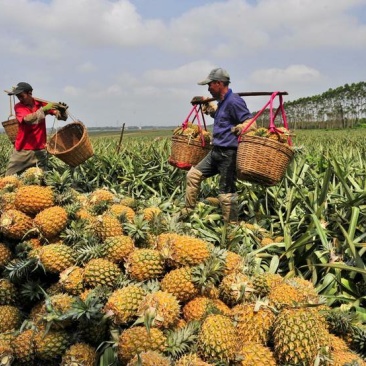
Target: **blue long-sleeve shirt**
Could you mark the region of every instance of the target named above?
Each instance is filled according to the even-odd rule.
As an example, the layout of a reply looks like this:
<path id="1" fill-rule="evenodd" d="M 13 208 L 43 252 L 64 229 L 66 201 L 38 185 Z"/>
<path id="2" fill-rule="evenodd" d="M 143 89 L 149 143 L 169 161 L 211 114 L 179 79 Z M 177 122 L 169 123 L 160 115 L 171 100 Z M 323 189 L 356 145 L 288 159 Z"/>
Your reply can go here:
<path id="1" fill-rule="evenodd" d="M 233 93 L 230 88 L 223 100 L 218 103 L 218 107 L 214 117 L 213 136 L 213 146 L 228 147 L 238 148 L 238 138 L 235 134 L 231 132 L 231 128 L 243 122 L 252 117 L 252 115 L 248 109 L 244 99 L 237 94 Z"/>

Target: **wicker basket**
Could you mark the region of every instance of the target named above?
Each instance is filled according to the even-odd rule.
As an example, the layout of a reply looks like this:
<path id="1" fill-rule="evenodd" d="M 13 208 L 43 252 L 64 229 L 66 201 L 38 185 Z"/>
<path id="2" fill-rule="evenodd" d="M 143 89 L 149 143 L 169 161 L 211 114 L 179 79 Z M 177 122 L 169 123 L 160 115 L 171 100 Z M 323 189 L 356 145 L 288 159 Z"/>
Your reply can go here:
<path id="1" fill-rule="evenodd" d="M 284 144 L 267 138 L 255 136 L 251 136 L 243 135 L 239 143 L 237 155 L 237 174 L 239 179 L 245 180 L 267 186 L 275 185 L 280 182 L 286 172 L 287 168 L 293 157 L 294 153 L 292 149 Z"/>
<path id="2" fill-rule="evenodd" d="M 15 142 L 19 127 L 18 122 L 16 118 L 12 118 L 14 119 L 9 119 L 6 121 L 2 122 L 2 126 L 4 127 L 5 132 L 7 135 L 10 141 L 14 144 Z"/>
<path id="3" fill-rule="evenodd" d="M 78 120 L 59 129 L 50 139 L 47 145 L 47 151 L 72 167 L 78 166 L 89 158 L 93 156 L 94 152 L 85 125 Z"/>
<path id="4" fill-rule="evenodd" d="M 178 168 L 186 170 L 199 163 L 208 153 L 211 149 L 211 145 L 202 146 L 202 142 L 200 141 L 194 140 L 184 135 L 173 135 L 172 140 L 171 153 L 168 162 L 172 165 Z"/>

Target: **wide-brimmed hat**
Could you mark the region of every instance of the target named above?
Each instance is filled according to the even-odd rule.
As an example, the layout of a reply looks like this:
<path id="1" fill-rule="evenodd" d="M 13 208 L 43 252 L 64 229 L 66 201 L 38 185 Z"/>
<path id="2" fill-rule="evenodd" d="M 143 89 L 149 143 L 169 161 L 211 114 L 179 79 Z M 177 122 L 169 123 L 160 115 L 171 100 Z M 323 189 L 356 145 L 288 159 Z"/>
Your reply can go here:
<path id="1" fill-rule="evenodd" d="M 198 85 L 206 85 L 213 81 L 218 81 L 229 82 L 230 84 L 230 76 L 226 70 L 221 68 L 214 68 L 209 74 L 206 79 L 200 82 L 198 82 Z"/>

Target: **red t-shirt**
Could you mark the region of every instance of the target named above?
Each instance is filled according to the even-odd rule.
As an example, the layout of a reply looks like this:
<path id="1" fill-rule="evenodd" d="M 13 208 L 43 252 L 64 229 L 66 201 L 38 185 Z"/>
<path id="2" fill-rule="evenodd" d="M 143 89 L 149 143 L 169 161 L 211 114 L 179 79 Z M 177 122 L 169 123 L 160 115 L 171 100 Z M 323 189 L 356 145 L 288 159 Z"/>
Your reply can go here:
<path id="1" fill-rule="evenodd" d="M 46 123 L 45 119 L 41 120 L 38 124 L 28 124 L 24 122 L 24 117 L 29 114 L 36 112 L 40 108 L 46 104 L 46 103 L 41 102 L 34 100 L 34 104 L 32 108 L 21 103 L 15 104 L 14 108 L 19 127 L 15 143 L 15 149 L 19 151 L 22 150 L 39 150 L 45 148 L 47 135 L 46 134 Z"/>

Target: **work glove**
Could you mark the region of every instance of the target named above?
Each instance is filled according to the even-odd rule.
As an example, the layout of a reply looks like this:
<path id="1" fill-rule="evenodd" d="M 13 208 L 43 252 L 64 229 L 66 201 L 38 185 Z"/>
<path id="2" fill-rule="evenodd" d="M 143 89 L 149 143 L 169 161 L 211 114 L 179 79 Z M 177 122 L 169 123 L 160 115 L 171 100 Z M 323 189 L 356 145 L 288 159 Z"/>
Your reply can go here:
<path id="1" fill-rule="evenodd" d="M 193 105 L 198 104 L 202 104 L 203 101 L 207 99 L 207 97 L 201 96 L 194 96 L 191 101 L 192 106 Z"/>
<path id="2" fill-rule="evenodd" d="M 51 102 L 48 103 L 44 106 L 42 108 L 45 113 L 47 113 L 49 111 L 53 109 L 56 109 L 56 107 L 55 103 Z"/>
<path id="3" fill-rule="evenodd" d="M 249 132 L 257 129 L 257 125 L 256 122 L 254 122 L 245 130 L 246 127 L 251 123 L 252 119 L 249 119 L 247 120 L 241 124 L 236 125 L 236 126 L 231 128 L 231 132 L 238 136 L 242 134 L 245 134 Z"/>
<path id="4" fill-rule="evenodd" d="M 214 117 L 215 114 L 217 109 L 217 104 L 211 101 L 212 102 L 203 103 L 202 106 L 202 112 L 207 115 L 211 115 L 209 116 Z"/>
<path id="5" fill-rule="evenodd" d="M 55 105 L 55 109 L 60 110 L 60 111 L 68 109 L 69 106 L 65 103 L 61 102 L 59 102 Z"/>
<path id="6" fill-rule="evenodd" d="M 68 115 L 66 111 L 67 110 L 61 110 L 63 111 L 57 110 L 55 110 L 54 114 L 57 119 L 57 120 L 61 120 L 66 121 L 68 117 Z"/>

